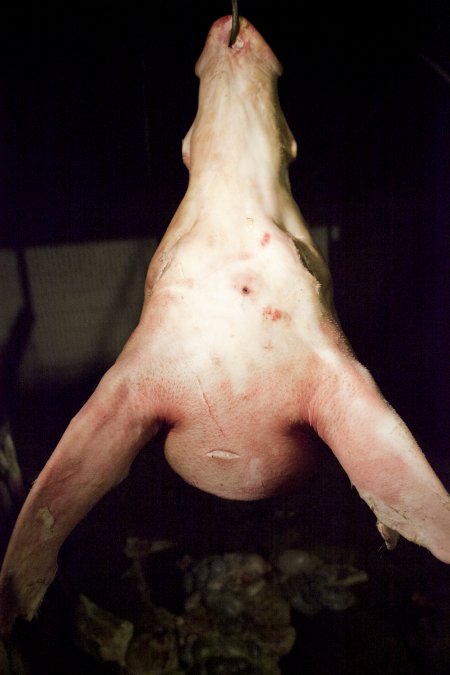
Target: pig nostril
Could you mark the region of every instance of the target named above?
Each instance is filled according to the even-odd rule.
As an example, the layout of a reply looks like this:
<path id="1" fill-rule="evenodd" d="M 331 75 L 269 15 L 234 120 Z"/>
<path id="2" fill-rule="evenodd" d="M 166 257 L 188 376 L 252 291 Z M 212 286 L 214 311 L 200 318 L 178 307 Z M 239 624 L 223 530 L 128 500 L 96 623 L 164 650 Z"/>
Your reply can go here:
<path id="1" fill-rule="evenodd" d="M 228 46 L 231 48 L 234 44 L 238 35 L 240 26 L 239 21 L 238 0 L 232 0 L 232 24 L 230 34 L 229 42 Z"/>

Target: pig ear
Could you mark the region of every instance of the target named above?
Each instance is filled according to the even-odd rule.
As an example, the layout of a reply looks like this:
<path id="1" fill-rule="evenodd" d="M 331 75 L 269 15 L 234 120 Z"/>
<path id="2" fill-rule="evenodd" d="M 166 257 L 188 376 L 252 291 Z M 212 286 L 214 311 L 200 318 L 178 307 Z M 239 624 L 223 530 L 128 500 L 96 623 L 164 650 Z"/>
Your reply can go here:
<path id="1" fill-rule="evenodd" d="M 57 567 L 56 560 L 59 549 L 69 533 L 103 495 L 126 476 L 130 466 L 137 453 L 157 430 L 156 415 L 143 411 L 141 399 L 128 377 L 123 376 L 121 367 L 115 366 L 105 376 L 90 399 L 70 423 L 58 445 L 32 487 L 19 516 L 6 553 L 0 577 L 0 632 L 8 632 L 17 616 L 32 619 L 48 587 L 55 575 Z M 151 407 L 151 397 L 146 397 L 146 406 Z"/>
<path id="2" fill-rule="evenodd" d="M 332 450 L 361 496 L 377 516 L 379 530 L 391 549 L 395 544 L 395 533 L 426 547 L 438 558 L 450 564 L 450 497 L 431 467 L 405 424 L 383 398 L 368 371 L 350 355 L 334 352 L 321 359 L 317 372 L 316 386 L 310 413 L 310 419 L 318 434 Z"/>

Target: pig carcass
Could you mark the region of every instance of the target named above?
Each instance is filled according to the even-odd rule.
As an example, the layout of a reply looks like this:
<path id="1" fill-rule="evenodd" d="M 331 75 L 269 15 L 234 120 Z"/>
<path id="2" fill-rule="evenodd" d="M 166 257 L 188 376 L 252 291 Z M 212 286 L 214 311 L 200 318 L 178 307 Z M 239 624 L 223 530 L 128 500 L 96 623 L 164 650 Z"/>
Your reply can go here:
<path id="1" fill-rule="evenodd" d="M 296 144 L 279 105 L 276 83 L 282 66 L 257 30 L 242 17 L 236 42 L 229 48 L 231 16 L 214 22 L 195 70 L 200 80 L 198 113 L 182 145 L 183 159 L 189 171 L 189 187 L 149 266 L 141 319 L 122 352 L 68 428 L 31 489 L 13 532 L 1 571 L 0 622 L 5 632 L 19 615 L 31 620 L 56 572 L 58 550 L 73 528 L 106 492 L 125 478 L 136 455 L 163 424 L 166 429 L 165 456 L 175 472 L 197 488 L 231 500 L 256 500 L 277 493 L 307 474 L 316 459 L 311 429 L 330 447 L 362 498 L 376 514 L 379 530 L 391 547 L 397 533 L 429 549 L 440 560 L 450 564 L 450 498 L 403 421 L 385 401 L 367 370 L 357 361 L 341 329 L 334 310 L 329 269 L 313 241 L 291 193 L 287 167 L 296 154 Z"/>

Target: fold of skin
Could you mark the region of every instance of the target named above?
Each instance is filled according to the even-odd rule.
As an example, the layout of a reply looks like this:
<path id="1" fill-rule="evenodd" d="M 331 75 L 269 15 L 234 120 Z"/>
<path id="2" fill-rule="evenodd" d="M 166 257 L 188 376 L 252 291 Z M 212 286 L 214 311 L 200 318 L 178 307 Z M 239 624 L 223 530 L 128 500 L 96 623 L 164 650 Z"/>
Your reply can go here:
<path id="1" fill-rule="evenodd" d="M 316 455 L 310 427 L 332 450 L 359 493 L 376 515 L 379 530 L 391 549 L 399 534 L 429 549 L 438 559 L 450 564 L 450 497 L 401 419 L 385 401 L 371 377 L 354 356 L 339 325 L 333 305 L 330 273 L 304 222 L 291 193 L 287 167 L 296 154 L 296 145 L 279 105 L 276 84 L 282 66 L 257 31 L 242 17 L 239 36 L 231 49 L 228 45 L 231 17 L 224 17 L 213 24 L 195 71 L 200 78 L 199 110 L 183 145 L 183 158 L 190 172 L 189 187 L 149 267 L 140 322 L 118 358 L 87 403 L 73 419 L 29 493 L 12 534 L 0 575 L 0 630 L 7 633 L 18 615 L 31 620 L 56 572 L 58 550 L 70 532 L 103 495 L 126 476 L 134 457 L 164 423 L 168 430 L 164 448 L 168 462 L 188 483 L 224 498 L 248 500 L 264 498 L 288 488 L 315 468 Z"/>

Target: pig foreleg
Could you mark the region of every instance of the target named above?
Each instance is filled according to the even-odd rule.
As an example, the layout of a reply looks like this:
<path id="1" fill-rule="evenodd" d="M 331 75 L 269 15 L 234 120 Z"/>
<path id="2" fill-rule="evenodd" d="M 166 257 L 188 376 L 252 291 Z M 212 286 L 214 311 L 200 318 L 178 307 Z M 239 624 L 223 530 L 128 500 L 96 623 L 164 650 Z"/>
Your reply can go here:
<path id="1" fill-rule="evenodd" d="M 142 393 L 122 367 L 116 365 L 105 375 L 93 395 L 70 423 L 55 450 L 35 482 L 27 498 L 17 521 L 6 553 L 0 577 L 0 632 L 8 632 L 17 616 L 32 619 L 57 569 L 57 554 L 68 534 L 104 494 L 126 477 L 130 466 L 137 453 L 157 430 L 157 418 L 151 411 L 151 397 L 145 396 L 145 408 Z"/>
<path id="2" fill-rule="evenodd" d="M 383 398 L 369 373 L 351 356 L 333 353 L 322 359 L 317 374 L 317 384 L 309 412 L 311 420 L 318 433 L 332 450 L 360 495 L 375 513 L 378 519 L 378 529 L 391 549 L 395 544 L 395 531 L 414 543 L 427 547 L 442 562 L 450 563 L 450 496 L 429 464 L 404 422 Z"/>

